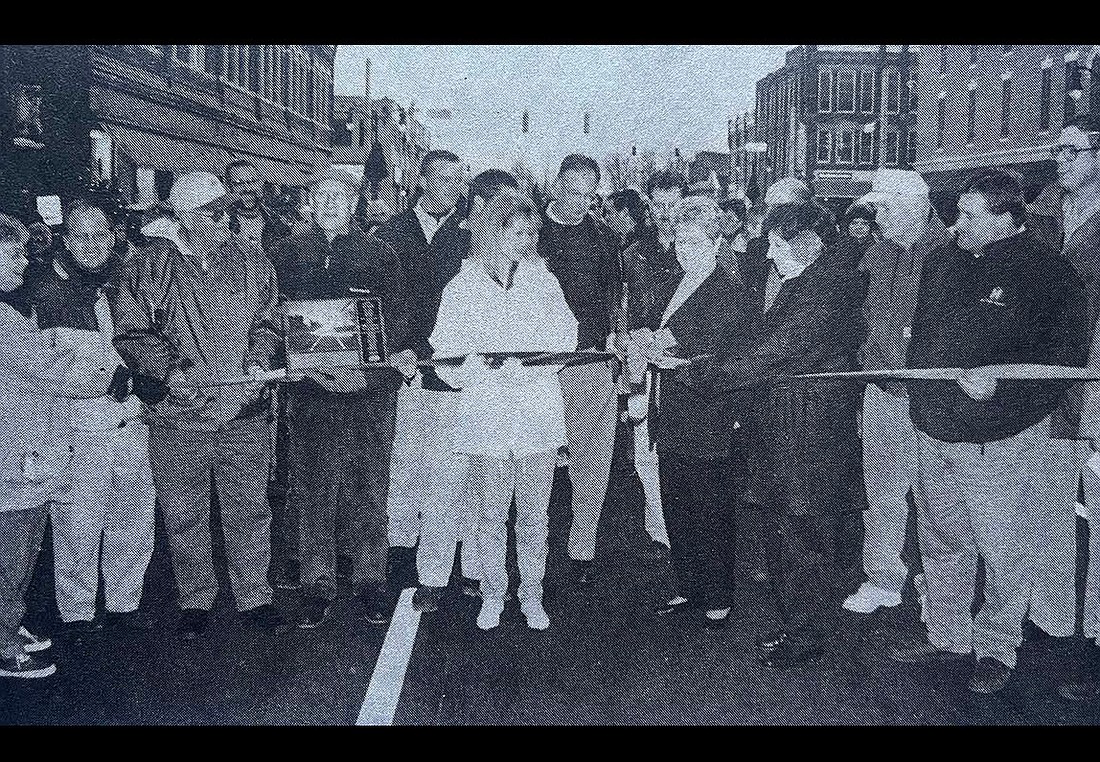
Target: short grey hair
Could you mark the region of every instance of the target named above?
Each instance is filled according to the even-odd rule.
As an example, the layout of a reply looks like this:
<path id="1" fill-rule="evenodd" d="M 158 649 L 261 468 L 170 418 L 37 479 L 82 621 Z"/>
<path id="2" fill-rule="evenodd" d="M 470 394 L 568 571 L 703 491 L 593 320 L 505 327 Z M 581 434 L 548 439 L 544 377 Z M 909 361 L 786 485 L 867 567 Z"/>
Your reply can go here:
<path id="1" fill-rule="evenodd" d="M 672 212 L 672 221 L 674 228 L 686 224 L 694 224 L 700 226 L 711 240 L 716 240 L 720 234 L 720 208 L 714 200 L 706 196 L 688 196 L 677 203 Z"/>

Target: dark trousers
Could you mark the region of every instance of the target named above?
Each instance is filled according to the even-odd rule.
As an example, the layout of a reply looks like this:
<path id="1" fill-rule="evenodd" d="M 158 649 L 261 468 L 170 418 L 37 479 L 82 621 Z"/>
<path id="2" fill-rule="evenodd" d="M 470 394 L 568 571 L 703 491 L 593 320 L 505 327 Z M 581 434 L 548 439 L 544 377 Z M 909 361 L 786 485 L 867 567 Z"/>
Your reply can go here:
<path id="1" fill-rule="evenodd" d="M 679 595 L 700 602 L 709 610 L 729 609 L 732 599 L 732 583 L 727 562 L 731 559 L 734 539 L 734 476 L 727 461 L 696 458 L 671 452 L 661 452 L 659 464 L 661 494 L 671 546 L 670 556 L 679 584 Z"/>
<path id="2" fill-rule="evenodd" d="M 291 400 L 288 509 L 299 517 L 301 578 L 308 594 L 331 600 L 336 597 L 336 552 L 348 550 L 353 562 L 352 583 L 358 590 L 385 582 L 388 551 L 386 499 L 394 428 L 395 401 L 392 394 L 379 399 L 350 395 L 338 395 L 349 399 L 333 399 L 334 395 L 296 404 Z"/>
<path id="3" fill-rule="evenodd" d="M 834 631 L 839 620 L 840 603 L 843 591 L 839 590 L 839 578 L 836 555 L 837 547 L 836 539 L 841 516 L 834 514 L 813 516 L 809 515 L 792 515 L 785 506 L 767 506 L 765 514 L 765 550 L 775 603 L 783 628 L 789 632 L 812 637 L 823 637 Z"/>
<path id="4" fill-rule="evenodd" d="M 18 635 L 25 612 L 25 595 L 31 579 L 44 533 L 48 508 L 44 505 L 37 508 L 0 512 L 0 656 L 7 658 L 23 652 L 22 641 Z"/>

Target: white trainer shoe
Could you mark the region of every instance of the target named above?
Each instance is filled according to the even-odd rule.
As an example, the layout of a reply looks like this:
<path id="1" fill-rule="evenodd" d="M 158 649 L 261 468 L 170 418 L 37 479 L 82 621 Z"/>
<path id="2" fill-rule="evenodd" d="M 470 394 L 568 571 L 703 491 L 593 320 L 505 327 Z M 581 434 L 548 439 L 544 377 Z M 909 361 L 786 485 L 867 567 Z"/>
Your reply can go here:
<path id="1" fill-rule="evenodd" d="M 869 614 L 881 607 L 895 607 L 901 603 L 901 594 L 887 591 L 869 582 L 864 582 L 858 590 L 844 601 L 843 608 L 854 613 Z"/>
<path id="2" fill-rule="evenodd" d="M 530 628 L 536 630 L 546 630 L 550 625 L 550 621 L 540 601 L 535 600 L 533 601 L 526 601 L 521 604 L 521 610 L 525 617 Z"/>
<path id="3" fill-rule="evenodd" d="M 28 653 L 33 653 L 43 651 L 48 649 L 52 646 L 52 642 L 49 638 L 32 634 L 26 628 L 21 626 L 18 631 L 18 635 L 23 642 L 24 651 Z"/>
<path id="4" fill-rule="evenodd" d="M 485 599 L 482 603 L 477 619 L 477 626 L 483 630 L 489 630 L 498 626 L 500 622 L 500 618 L 503 611 L 504 605 L 503 601 L 499 599 Z"/>

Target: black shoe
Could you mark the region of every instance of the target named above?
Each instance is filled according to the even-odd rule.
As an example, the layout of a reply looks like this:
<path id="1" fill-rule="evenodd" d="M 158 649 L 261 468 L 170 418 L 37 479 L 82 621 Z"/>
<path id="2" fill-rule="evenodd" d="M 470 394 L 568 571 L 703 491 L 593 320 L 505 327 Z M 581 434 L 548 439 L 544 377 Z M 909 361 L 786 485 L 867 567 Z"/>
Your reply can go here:
<path id="1" fill-rule="evenodd" d="M 656 561 L 660 561 L 668 558 L 670 551 L 666 545 L 656 540 L 652 540 L 642 553 L 643 557 L 647 560 Z"/>
<path id="2" fill-rule="evenodd" d="M 971 658 L 971 653 L 959 653 L 940 650 L 926 640 L 902 640 L 889 646 L 887 654 L 891 660 L 901 663 L 914 664 L 930 664 L 957 661 Z"/>
<path id="3" fill-rule="evenodd" d="M 387 624 L 392 616 L 392 609 L 388 589 L 383 585 L 378 587 L 363 589 L 358 596 L 365 610 L 367 621 L 373 624 Z"/>
<path id="4" fill-rule="evenodd" d="M 658 616 L 665 617 L 685 610 L 689 605 L 691 601 L 685 600 L 675 603 L 668 601 L 658 604 L 654 609 L 654 613 Z"/>
<path id="5" fill-rule="evenodd" d="M 768 652 L 772 651 L 782 646 L 789 641 L 790 635 L 787 631 L 780 629 L 757 637 L 755 641 L 756 648 L 761 651 Z"/>
<path id="6" fill-rule="evenodd" d="M 283 633 L 288 632 L 290 628 L 285 618 L 273 604 L 264 604 L 252 609 L 241 612 L 241 617 L 247 621 L 251 626 L 261 629 L 270 630 L 276 633 Z"/>
<path id="7" fill-rule="evenodd" d="M 104 625 L 109 628 L 134 633 L 145 633 L 153 630 L 153 623 L 144 615 L 135 610 L 131 612 L 116 612 L 106 611 L 104 617 Z"/>
<path id="8" fill-rule="evenodd" d="M 209 621 L 209 612 L 199 609 L 184 609 L 181 613 L 179 621 L 176 628 L 176 634 L 185 641 L 192 641 L 203 635 L 207 629 Z"/>
<path id="9" fill-rule="evenodd" d="M 418 587 L 412 598 L 412 605 L 413 609 L 419 612 L 426 613 L 437 611 L 444 594 L 446 587 L 422 586 Z"/>
<path id="10" fill-rule="evenodd" d="M 351 579 L 353 572 L 353 564 L 351 559 L 345 556 L 337 556 L 334 577 L 336 585 L 342 588 L 346 588 L 351 586 Z"/>
<path id="11" fill-rule="evenodd" d="M 983 694 L 993 694 L 1005 688 L 1010 680 L 1014 670 L 995 658 L 983 657 L 978 660 L 968 686 L 970 691 Z"/>
<path id="12" fill-rule="evenodd" d="M 313 629 L 319 627 L 326 619 L 330 611 L 331 605 L 329 601 L 321 597 L 307 596 L 302 599 L 296 627 L 303 629 Z"/>
<path id="13" fill-rule="evenodd" d="M 824 648 L 819 640 L 786 640 L 773 649 L 762 652 L 760 656 L 761 663 L 765 666 L 778 670 L 784 670 L 801 665 L 811 663 L 819 659 L 824 654 Z"/>
<path id="14" fill-rule="evenodd" d="M 299 562 L 292 560 L 287 560 L 282 565 L 277 566 L 274 574 L 273 585 L 276 589 L 285 590 L 297 590 L 301 588 Z"/>
<path id="15" fill-rule="evenodd" d="M 481 592 L 480 589 L 480 581 L 471 579 L 466 577 L 462 577 L 461 582 L 462 591 L 463 595 L 471 597 L 479 597 Z"/>
<path id="16" fill-rule="evenodd" d="M 570 577 L 577 585 L 586 586 L 592 583 L 595 578 L 595 572 L 592 560 L 572 560 L 570 567 Z"/>
<path id="17" fill-rule="evenodd" d="M 412 548 L 401 546 L 395 546 L 390 548 L 389 555 L 387 562 L 387 579 L 402 581 L 408 573 L 410 569 L 415 569 L 416 559 L 416 548 Z"/>
<path id="18" fill-rule="evenodd" d="M 101 621 L 92 619 L 94 620 L 78 620 L 70 622 L 63 622 L 61 629 L 64 635 L 75 638 L 102 630 L 103 626 Z"/>

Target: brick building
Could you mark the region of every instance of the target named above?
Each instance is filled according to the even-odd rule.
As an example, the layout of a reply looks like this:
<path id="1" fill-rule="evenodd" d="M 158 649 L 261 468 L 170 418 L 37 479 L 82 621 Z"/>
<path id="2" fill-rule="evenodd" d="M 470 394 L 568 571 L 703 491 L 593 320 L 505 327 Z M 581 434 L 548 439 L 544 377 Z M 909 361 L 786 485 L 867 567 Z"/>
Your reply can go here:
<path id="1" fill-rule="evenodd" d="M 146 206 L 164 198 L 176 173 L 198 169 L 219 172 L 233 159 L 247 158 L 257 165 L 271 192 L 304 187 L 311 177 L 329 164 L 335 46 L 301 45 L 87 45 L 79 46 L 0 46 L 0 82 L 5 93 L 0 106 L 0 205 L 30 220 L 36 195 L 58 195 L 65 199 L 87 187 L 114 184 L 125 202 Z"/>
<path id="2" fill-rule="evenodd" d="M 1055 166 L 1047 148 L 1056 141 L 1063 123 L 1081 110 L 1100 114 L 1100 89 L 1079 64 L 1100 73 L 1100 47 L 1056 45 L 935 45 L 922 47 L 918 80 L 917 148 L 913 167 L 929 181 L 934 203 L 944 219 L 954 220 L 957 188 L 975 169 L 997 166 L 1008 167 L 1022 174 L 1029 203 L 1056 180 Z"/>
<path id="3" fill-rule="evenodd" d="M 855 199 L 869 191 L 873 173 L 879 167 L 909 168 L 916 149 L 911 135 L 912 114 L 917 104 L 914 76 L 918 51 L 917 46 L 799 46 L 787 52 L 786 65 L 757 82 L 754 141 L 766 143 L 766 151 L 757 164 L 761 189 L 782 177 L 795 177 L 810 183 L 819 199 L 840 213 Z"/>

